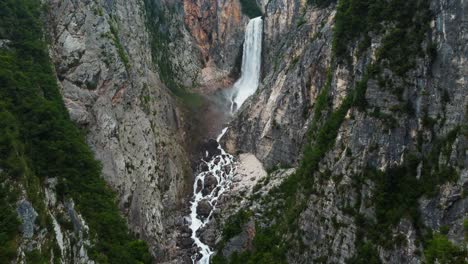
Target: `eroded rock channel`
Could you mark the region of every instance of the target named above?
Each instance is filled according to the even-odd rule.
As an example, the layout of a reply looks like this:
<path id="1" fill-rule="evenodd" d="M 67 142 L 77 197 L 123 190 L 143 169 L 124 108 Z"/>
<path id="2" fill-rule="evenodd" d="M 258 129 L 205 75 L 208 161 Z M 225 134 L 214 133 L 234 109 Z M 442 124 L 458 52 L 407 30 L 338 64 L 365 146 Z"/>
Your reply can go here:
<path id="1" fill-rule="evenodd" d="M 208 140 L 206 147 L 205 154 L 199 167 L 199 172 L 195 178 L 193 189 L 193 200 L 191 200 L 189 225 L 191 232 L 191 237 L 195 244 L 197 252 L 191 258 L 194 263 L 206 264 L 210 263 L 210 258 L 213 253 L 212 248 L 212 243 L 208 244 L 203 237 L 203 228 L 207 226 L 214 216 L 213 212 L 218 205 L 220 199 L 224 193 L 230 190 L 232 181 L 235 174 L 237 165 L 234 156 L 227 154 L 219 144 L 220 139 L 224 136 L 229 127 L 225 127 L 221 132 L 216 140 Z M 255 92 L 258 86 L 260 76 L 263 21 L 260 16 L 256 18 L 251 19 L 247 25 L 243 49 L 244 53 L 242 59 L 241 76 L 231 89 L 223 91 L 230 104 L 228 116 L 234 114 L 239 107 L 241 107 L 244 101 Z"/>

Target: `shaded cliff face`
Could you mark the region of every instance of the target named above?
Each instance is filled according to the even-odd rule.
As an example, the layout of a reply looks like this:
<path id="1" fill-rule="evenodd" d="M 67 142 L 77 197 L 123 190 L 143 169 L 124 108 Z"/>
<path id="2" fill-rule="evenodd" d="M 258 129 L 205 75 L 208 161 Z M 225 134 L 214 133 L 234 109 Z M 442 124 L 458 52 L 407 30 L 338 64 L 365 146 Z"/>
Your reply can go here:
<path id="1" fill-rule="evenodd" d="M 203 68 L 201 74 L 201 85 L 208 86 L 214 88 L 227 87 L 232 81 L 231 76 L 236 78 L 239 70 L 237 63 L 239 63 L 242 50 L 243 37 L 248 18 L 242 14 L 239 0 L 225 0 L 221 1 L 205 0 L 192 1 L 188 0 L 183 0 L 185 25 L 191 33 L 200 51 L 203 64 Z"/>
<path id="2" fill-rule="evenodd" d="M 201 87 L 208 88 L 207 92 L 229 86 L 237 76 L 241 59 L 244 32 L 248 19 L 241 11 L 241 6 L 239 0 L 214 1 L 210 0 L 193 1 L 189 0 L 163 1 L 143 0 L 147 17 L 147 23 L 148 29 L 151 33 L 151 43 L 153 54 L 153 61 L 157 64 L 160 77 L 169 88 L 177 93 L 181 90 Z"/>
<path id="3" fill-rule="evenodd" d="M 246 258 L 272 258 L 290 263 L 309 263 L 313 261 L 332 263 L 358 262 L 365 259 L 377 259 L 386 263 L 418 263 L 423 260 L 430 262 L 439 256 L 432 251 L 435 244 L 448 238 L 454 244 L 463 247 L 467 199 L 463 192 L 467 188 L 466 131 L 467 91 L 466 78 L 466 26 L 461 25 L 468 6 L 462 1 L 433 1 L 426 6 L 421 2 L 409 0 L 406 15 L 413 22 L 405 24 L 405 18 L 378 17 L 389 20 L 373 28 L 369 24 L 376 20 L 365 20 L 376 11 L 361 13 L 359 21 L 366 21 L 364 26 L 347 19 L 347 1 L 317 1 L 320 5 L 291 0 L 277 0 L 267 3 L 265 20 L 263 79 L 258 91 L 243 107 L 233 120 L 224 142 L 230 153 L 245 152 L 254 153 L 267 168 L 290 166 L 298 167 L 298 171 L 287 179 L 283 185 L 265 196 L 260 185 L 257 193 L 240 203 L 243 209 L 251 212 L 247 219 L 255 222 L 257 235 L 252 238 L 249 221 L 245 221 L 238 236 L 231 237 L 222 245 L 229 245 L 229 251 L 242 251 Z M 271 251 L 265 248 L 268 243 L 279 250 Z M 452 257 L 465 254 L 460 248 Z M 367 30 L 365 34 L 355 33 L 359 28 Z M 249 241 L 245 243 L 230 243 L 238 239 Z M 246 246 L 253 241 L 256 248 Z M 221 254 L 228 256 L 224 248 Z"/>
<path id="4" fill-rule="evenodd" d="M 152 60 L 149 35 L 146 26 L 144 3 L 140 1 L 48 1 L 48 24 L 51 43 L 51 52 L 67 109 L 73 120 L 87 132 L 87 139 L 97 158 L 102 162 L 104 178 L 118 194 L 120 207 L 127 218 L 132 231 L 150 243 L 152 251 L 159 257 L 164 258 L 163 252 L 175 242 L 172 231 L 177 223 L 176 212 L 180 206 L 190 175 L 189 156 L 183 148 L 184 140 L 183 117 L 176 101 L 159 78 L 157 66 Z"/>

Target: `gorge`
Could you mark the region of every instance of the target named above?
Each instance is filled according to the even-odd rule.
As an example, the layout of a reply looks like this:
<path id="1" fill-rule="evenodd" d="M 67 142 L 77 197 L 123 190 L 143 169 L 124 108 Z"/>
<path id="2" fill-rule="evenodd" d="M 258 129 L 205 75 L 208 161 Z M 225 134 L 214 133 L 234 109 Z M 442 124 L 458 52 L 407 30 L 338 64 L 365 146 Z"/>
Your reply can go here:
<path id="1" fill-rule="evenodd" d="M 235 172 L 235 161 L 233 156 L 225 152 L 219 144 L 217 149 L 220 154 L 214 156 L 207 151 L 205 158 L 209 162 L 202 160 L 203 165 L 207 170 L 200 173 L 195 177 L 193 189 L 194 191 L 194 196 L 191 207 L 190 220 L 190 228 L 192 232 L 191 238 L 195 241 L 195 245 L 201 249 L 201 258 L 197 258 L 198 254 L 192 257 L 193 263 L 209 264 L 210 257 L 213 253 L 208 245 L 204 244 L 198 236 L 197 231 L 206 225 L 210 219 L 220 196 L 229 188 L 232 180 L 232 176 Z M 240 107 L 245 100 L 254 93 L 258 86 L 260 74 L 262 36 L 262 21 L 261 17 L 250 19 L 245 32 L 245 38 L 243 46 L 244 53 L 242 57 L 241 75 L 239 79 L 228 92 L 231 103 L 230 109 L 231 114 Z M 204 216 L 198 213 L 201 206 L 202 201 L 209 208 L 209 212 L 204 212 Z M 229 128 L 224 128 L 217 138 L 217 144 Z M 212 178 L 208 184 L 208 177 Z"/>
<path id="2" fill-rule="evenodd" d="M 468 166 L 467 2 L 462 0 L 47 0 L 1 0 L 0 5 L 0 263 L 243 263 L 466 263 L 468 259 Z"/>

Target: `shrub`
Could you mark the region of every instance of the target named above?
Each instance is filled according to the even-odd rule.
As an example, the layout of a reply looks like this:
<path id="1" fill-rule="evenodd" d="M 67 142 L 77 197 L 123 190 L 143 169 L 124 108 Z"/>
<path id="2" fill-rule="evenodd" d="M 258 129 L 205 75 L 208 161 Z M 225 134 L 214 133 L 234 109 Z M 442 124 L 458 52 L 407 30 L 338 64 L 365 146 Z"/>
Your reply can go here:
<path id="1" fill-rule="evenodd" d="M 242 9 L 242 12 L 250 18 L 254 18 L 260 16 L 262 16 L 262 13 L 256 1 L 257 0 L 240 0 L 241 5 Z"/>
<path id="2" fill-rule="evenodd" d="M 424 252 L 426 263 L 431 264 L 435 263 L 446 264 L 462 264 L 466 263 L 465 259 L 467 256 L 467 252 L 464 250 L 452 244 L 447 238 L 447 237 L 441 234 L 435 234 L 432 239 L 428 243 L 426 249 Z"/>
<path id="3" fill-rule="evenodd" d="M 0 172 L 0 240 L 0 260 L 6 262 L 4 263 L 9 263 L 15 258 L 17 249 L 17 240 L 19 228 L 20 223 L 14 206 L 16 201 L 14 194 L 8 187 L 1 183 L 6 183 L 6 178 L 4 174 Z"/>
<path id="4" fill-rule="evenodd" d="M 310 5 L 314 5 L 320 7 L 326 7 L 332 3 L 334 3 L 337 1 L 335 0 L 309 0 L 306 2 Z"/>
<path id="5" fill-rule="evenodd" d="M 252 215 L 252 212 L 241 209 L 237 213 L 233 215 L 227 220 L 225 225 L 223 229 L 223 240 L 226 241 L 235 236 L 241 233 L 243 227 L 248 221 Z"/>

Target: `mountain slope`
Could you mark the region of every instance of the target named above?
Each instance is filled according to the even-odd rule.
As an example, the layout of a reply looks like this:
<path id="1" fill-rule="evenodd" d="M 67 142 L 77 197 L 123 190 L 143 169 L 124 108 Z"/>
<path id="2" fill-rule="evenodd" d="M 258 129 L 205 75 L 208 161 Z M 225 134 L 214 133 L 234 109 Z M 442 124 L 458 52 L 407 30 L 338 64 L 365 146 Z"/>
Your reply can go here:
<path id="1" fill-rule="evenodd" d="M 249 231 L 250 246 L 234 247 L 240 253 L 231 258 L 231 263 L 267 263 L 272 260 L 290 263 L 324 262 L 329 263 L 360 263 L 364 261 L 392 263 L 417 263 L 423 260 L 462 263 L 466 257 L 464 228 L 467 210 L 464 192 L 467 184 L 466 157 L 466 46 L 466 26 L 463 22 L 466 4 L 462 2 L 388 1 L 269 1 L 265 8 L 264 78 L 258 92 L 235 118 L 225 140 L 226 147 L 233 153 L 252 152 L 271 170 L 292 166 L 297 167 L 296 172 L 266 196 L 262 190 L 271 188 L 268 182 L 255 188 L 258 192 L 247 200 L 246 210 L 253 216 L 243 221 L 245 230 L 250 230 L 254 221 L 255 232 Z M 229 251 L 220 249 L 219 254 L 234 251 L 229 239 L 240 239 L 231 234 L 223 244 L 230 247 Z M 244 202 L 234 202 L 231 208 Z M 243 231 L 237 234 L 246 237 Z"/>
<path id="2" fill-rule="evenodd" d="M 43 263 L 53 261 L 60 264 L 60 259 L 75 263 L 87 262 L 92 259 L 101 263 L 150 263 L 151 259 L 145 243 L 135 239 L 128 233 L 126 225 L 115 203 L 115 196 L 101 177 L 101 166 L 94 158 L 81 133 L 71 121 L 64 106 L 43 38 L 42 24 L 40 19 L 41 9 L 36 1 L 23 0 L 19 1 L 3 1 L 0 8 L 1 12 L 0 28 L 2 43 L 0 68 L 1 92 L 1 167 L 2 215 L 1 261 L 6 263 L 11 262 Z M 21 219 L 21 237 L 18 232 L 20 223 L 15 210 Z M 19 255 L 15 252 L 19 246 Z"/>

